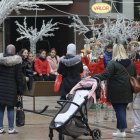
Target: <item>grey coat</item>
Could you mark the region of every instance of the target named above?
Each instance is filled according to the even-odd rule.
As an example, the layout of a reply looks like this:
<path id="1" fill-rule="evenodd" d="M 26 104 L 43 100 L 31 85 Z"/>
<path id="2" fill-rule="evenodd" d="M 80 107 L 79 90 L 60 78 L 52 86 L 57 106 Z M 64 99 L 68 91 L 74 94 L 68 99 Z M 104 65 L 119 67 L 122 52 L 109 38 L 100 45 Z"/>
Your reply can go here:
<path id="1" fill-rule="evenodd" d="M 20 56 L 16 55 L 11 56 L 3 57 L 3 54 L 0 54 L 0 104 L 3 104 L 12 106 L 16 105 L 17 99 L 17 94 L 21 94 L 23 89 L 22 80 L 22 71 L 21 64 L 22 60 Z"/>
<path id="2" fill-rule="evenodd" d="M 110 62 L 104 72 L 105 73 L 103 73 L 99 75 L 95 75 L 101 80 L 107 80 L 107 101 L 111 102 L 112 103 L 127 103 L 132 102 L 133 98 L 133 95 L 129 79 L 129 75 L 128 74 L 129 73 L 131 76 L 136 76 L 136 70 L 134 64 L 129 60 L 130 61 L 125 60 L 128 62 L 126 66 L 125 64 L 125 68 L 118 62 L 114 61 L 110 61 Z M 127 70 L 126 72 L 126 68 Z"/>

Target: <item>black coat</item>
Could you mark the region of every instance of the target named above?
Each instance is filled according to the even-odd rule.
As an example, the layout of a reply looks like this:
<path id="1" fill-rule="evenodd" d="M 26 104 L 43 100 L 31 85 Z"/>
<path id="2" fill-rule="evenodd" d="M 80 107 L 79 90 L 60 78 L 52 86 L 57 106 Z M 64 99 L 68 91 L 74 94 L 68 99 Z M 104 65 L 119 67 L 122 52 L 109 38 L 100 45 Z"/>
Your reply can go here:
<path id="1" fill-rule="evenodd" d="M 13 56 L 3 57 L 3 54 L 0 54 L 0 104 L 3 104 L 12 106 L 16 105 L 17 101 L 17 94 L 22 94 L 23 89 L 22 76 L 22 68 L 21 64 L 22 60 L 20 56 L 16 55 Z"/>
<path id="2" fill-rule="evenodd" d="M 136 76 L 136 69 L 133 63 L 128 59 L 125 60 L 117 62 L 115 61 L 110 61 L 107 67 L 104 72 L 104 73 L 95 76 L 99 78 L 102 80 L 107 80 L 107 101 L 108 101 L 112 103 L 127 103 L 132 102 L 133 98 L 132 88 L 131 87 L 129 79 L 129 75 L 127 74 L 129 73 L 131 76 Z M 126 71 L 125 69 L 126 67 Z M 128 73 L 127 72 L 128 70 Z"/>
<path id="3" fill-rule="evenodd" d="M 58 69 L 58 73 L 62 75 L 63 77 L 63 78 L 60 91 L 61 95 L 64 96 L 69 93 L 72 88 L 81 80 L 80 73 L 84 72 L 83 71 L 83 65 L 81 59 L 81 57 L 77 55 L 78 56 L 72 56 L 68 55 L 64 57 L 60 60 L 59 68 Z"/>

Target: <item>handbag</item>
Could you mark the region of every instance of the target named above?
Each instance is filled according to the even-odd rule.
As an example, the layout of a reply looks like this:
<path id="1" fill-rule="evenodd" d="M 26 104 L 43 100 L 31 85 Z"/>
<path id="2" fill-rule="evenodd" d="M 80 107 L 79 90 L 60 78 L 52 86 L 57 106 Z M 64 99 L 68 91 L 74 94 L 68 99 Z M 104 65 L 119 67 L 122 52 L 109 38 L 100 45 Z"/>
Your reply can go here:
<path id="1" fill-rule="evenodd" d="M 18 99 L 17 107 L 16 114 L 16 126 L 19 127 L 26 125 L 25 124 L 25 114 L 23 109 L 23 105 L 22 96 L 19 96 Z"/>
<path id="2" fill-rule="evenodd" d="M 125 70 L 127 73 L 129 77 L 131 86 L 132 88 L 133 93 L 136 94 L 140 92 L 140 84 L 138 80 L 137 81 L 137 77 L 136 79 L 135 77 L 130 75 L 124 66 L 122 65 Z"/>
<path id="3" fill-rule="evenodd" d="M 132 76 L 130 76 L 130 81 L 133 92 L 136 94 L 140 92 L 140 84 L 136 78 Z"/>
<path id="4" fill-rule="evenodd" d="M 54 92 L 57 93 L 58 93 L 59 90 L 62 82 L 62 75 L 60 74 L 59 73 L 56 77 L 56 79 L 54 85 Z"/>

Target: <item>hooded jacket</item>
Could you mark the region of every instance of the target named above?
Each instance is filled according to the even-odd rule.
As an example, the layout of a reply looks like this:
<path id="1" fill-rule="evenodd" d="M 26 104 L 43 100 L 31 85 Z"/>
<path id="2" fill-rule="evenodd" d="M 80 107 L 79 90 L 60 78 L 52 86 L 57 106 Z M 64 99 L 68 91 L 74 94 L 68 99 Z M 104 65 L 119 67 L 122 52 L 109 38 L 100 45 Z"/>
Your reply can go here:
<path id="1" fill-rule="evenodd" d="M 22 94 L 23 90 L 22 75 L 22 69 L 21 62 L 22 64 L 22 59 L 21 57 L 17 55 L 9 56 L 4 57 L 2 53 L 0 55 L 0 104 L 3 104 L 12 106 L 16 105 L 17 99 L 17 94 Z"/>
<path id="2" fill-rule="evenodd" d="M 80 74 L 81 73 L 83 72 L 83 65 L 81 59 L 81 57 L 77 55 L 75 56 L 71 55 L 67 55 L 63 57 L 60 60 L 59 68 L 58 69 L 58 73 L 62 75 L 63 78 L 62 83 L 61 90 L 60 88 L 61 95 L 66 95 L 81 79 Z"/>
<path id="3" fill-rule="evenodd" d="M 130 75 L 135 77 L 136 75 L 136 69 L 132 61 L 128 59 L 124 59 L 126 60 L 116 61 L 110 61 L 105 70 L 104 73 L 103 73 L 99 75 L 94 76 L 97 77 L 101 80 L 107 80 L 107 101 L 111 102 L 112 103 L 127 103 L 132 102 L 133 98 L 133 95 L 129 79 L 129 76 Z M 129 75 L 127 74 L 129 73 Z"/>

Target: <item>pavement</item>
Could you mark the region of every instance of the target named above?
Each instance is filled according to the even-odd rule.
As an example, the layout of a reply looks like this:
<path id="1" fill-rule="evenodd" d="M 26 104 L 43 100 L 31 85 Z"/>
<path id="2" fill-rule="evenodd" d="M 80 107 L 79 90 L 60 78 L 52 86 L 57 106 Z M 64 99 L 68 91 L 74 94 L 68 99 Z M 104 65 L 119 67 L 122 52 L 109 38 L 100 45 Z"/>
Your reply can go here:
<path id="1" fill-rule="evenodd" d="M 2 134 L 0 134 L 0 140 L 50 140 L 48 136 L 49 134 L 49 127 L 51 120 L 52 122 L 53 117 L 57 112 L 59 109 L 55 107 L 58 106 L 56 102 L 60 98 L 57 96 L 53 96 L 49 97 L 37 97 L 36 100 L 36 110 L 42 110 L 45 105 L 49 105 L 47 111 L 45 111 L 44 115 L 41 115 L 25 111 L 26 118 L 26 122 L 25 126 L 21 127 L 16 127 L 16 129 L 20 132 L 17 134 L 13 134 L 9 135 L 8 133 Z M 98 111 L 97 113 L 95 109 L 89 109 L 88 114 L 88 119 L 91 129 L 99 128 L 101 131 L 102 135 L 101 140 L 140 140 L 140 134 L 133 134 L 129 131 L 132 127 L 132 122 L 131 117 L 132 109 L 130 108 L 127 112 L 128 129 L 126 130 L 127 136 L 126 138 L 114 138 L 113 139 L 112 134 L 116 129 L 115 130 L 116 124 L 116 120 L 112 120 L 112 108 L 110 108 L 109 111 L 109 116 L 108 120 L 104 120 L 104 113 L 105 113 L 104 109 L 98 109 Z M 32 110 L 32 98 L 30 97 L 24 97 L 23 103 L 24 101 L 24 108 Z M 92 140 L 92 137 L 90 136 L 81 136 L 78 138 L 73 140 Z M 4 126 L 7 131 L 7 123 L 8 125 L 7 119 L 7 115 L 5 112 L 4 122 Z M 53 140 L 59 140 L 58 138 L 58 134 L 55 130 Z M 68 136 L 65 136 L 65 140 L 72 140 L 74 139 Z"/>

